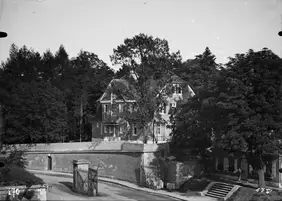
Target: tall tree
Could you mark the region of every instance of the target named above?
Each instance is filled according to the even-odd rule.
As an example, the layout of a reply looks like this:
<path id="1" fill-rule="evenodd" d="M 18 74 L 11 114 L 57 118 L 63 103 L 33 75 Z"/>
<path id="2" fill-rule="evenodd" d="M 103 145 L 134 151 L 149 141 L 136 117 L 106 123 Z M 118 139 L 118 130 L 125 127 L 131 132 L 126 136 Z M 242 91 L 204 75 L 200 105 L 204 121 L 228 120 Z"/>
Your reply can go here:
<path id="1" fill-rule="evenodd" d="M 172 134 L 172 148 L 179 150 L 180 147 L 189 147 L 192 151 L 200 156 L 205 156 L 207 153 L 207 148 L 211 146 L 211 141 L 210 139 L 212 131 L 217 125 L 210 116 L 206 116 L 203 112 L 208 113 L 214 117 L 219 117 L 218 115 L 209 104 L 213 101 L 213 97 L 217 95 L 216 86 L 217 81 L 220 77 L 220 71 L 217 70 L 217 65 L 215 62 L 216 57 L 211 52 L 207 46 L 204 52 L 193 59 L 187 60 L 181 67 L 176 69 L 175 73 L 179 74 L 182 78 L 187 80 L 189 84 L 197 95 L 190 99 L 186 103 L 177 105 L 177 109 L 171 114 L 171 122 L 175 122 L 172 126 L 173 133 Z"/>
<path id="2" fill-rule="evenodd" d="M 282 123 L 281 107 L 282 95 L 281 80 L 282 82 L 282 60 L 270 50 L 266 48 L 262 50 L 257 52 L 250 50 L 245 54 L 238 54 L 227 63 L 228 69 L 226 73 L 225 78 L 222 82 L 221 86 L 225 86 L 222 92 L 218 103 L 219 107 L 229 111 L 228 119 L 229 121 L 228 130 L 223 137 L 222 146 L 230 152 L 239 151 L 244 152 L 249 162 L 258 173 L 259 177 L 259 187 L 265 187 L 263 168 L 270 156 L 276 156 L 279 149 L 279 140 L 281 139 Z"/>
<path id="3" fill-rule="evenodd" d="M 0 101 L 3 107 L 5 143 L 22 143 L 47 142 L 59 140 L 64 133 L 59 133 L 66 128 L 64 124 L 65 118 L 65 106 L 62 93 L 47 80 L 50 80 L 44 73 L 43 63 L 40 54 L 24 46 L 20 48 L 13 44 L 10 50 L 10 56 L 7 61 L 2 63 L 3 70 L 1 74 Z"/>
<path id="4" fill-rule="evenodd" d="M 66 108 L 64 104 L 62 95 L 60 91 L 49 83 L 45 82 L 34 82 L 30 83 L 21 83 L 14 88 L 14 92 L 9 98 L 10 103 L 5 105 L 4 116 L 5 121 L 4 134 L 4 142 L 8 144 L 21 143 L 56 142 L 61 140 L 61 137 L 65 135 L 66 127 Z"/>
<path id="5" fill-rule="evenodd" d="M 83 123 L 83 128 L 85 127 L 85 120 L 88 115 L 96 116 L 97 111 L 97 107 L 96 102 L 103 93 L 111 79 L 113 78 L 114 74 L 113 70 L 107 66 L 107 64 L 100 59 L 96 54 L 86 51 L 81 50 L 77 57 L 72 60 L 72 64 L 73 70 L 75 76 L 74 80 L 75 80 L 69 93 L 72 98 L 69 99 L 69 103 L 71 106 L 73 114 L 73 117 Z M 84 132 L 85 128 L 81 131 L 86 135 L 91 135 Z M 81 114 L 81 109 L 83 110 L 83 114 Z"/>
<path id="6" fill-rule="evenodd" d="M 40 71 L 40 76 L 43 80 L 47 81 L 51 81 L 52 82 L 54 80 L 58 73 L 56 69 L 56 63 L 55 58 L 53 54 L 50 50 L 47 50 L 47 51 L 43 53 L 42 59 L 41 61 L 42 63 Z"/>
<path id="7" fill-rule="evenodd" d="M 216 60 L 216 56 L 212 53 L 208 47 L 207 46 L 205 50 L 202 54 L 196 55 L 194 59 L 189 59 L 183 63 L 182 64 L 181 66 L 175 69 L 175 73 L 177 74 L 185 80 L 187 80 L 191 87 L 192 87 L 196 94 L 198 94 L 202 91 L 204 91 L 210 87 L 213 83 L 213 81 L 218 75 L 219 71 L 217 70 L 218 66 L 218 64 L 214 61 Z"/>
<path id="8" fill-rule="evenodd" d="M 141 33 L 131 38 L 124 39 L 124 44 L 119 45 L 114 51 L 114 53 L 111 57 L 114 64 L 122 64 L 124 68 L 127 68 L 135 74 L 136 79 L 128 79 L 129 83 L 135 90 L 135 110 L 126 110 L 124 117 L 130 122 L 134 122 L 139 128 L 144 141 L 150 136 L 150 127 L 154 119 L 157 107 L 165 102 L 165 93 L 170 93 L 169 87 L 165 90 L 161 90 L 169 81 L 171 77 L 169 76 L 171 71 L 181 63 L 181 57 L 179 52 L 174 53 L 170 53 L 168 43 L 165 39 L 155 38 Z M 126 87 L 122 93 L 132 93 L 132 88 Z"/>

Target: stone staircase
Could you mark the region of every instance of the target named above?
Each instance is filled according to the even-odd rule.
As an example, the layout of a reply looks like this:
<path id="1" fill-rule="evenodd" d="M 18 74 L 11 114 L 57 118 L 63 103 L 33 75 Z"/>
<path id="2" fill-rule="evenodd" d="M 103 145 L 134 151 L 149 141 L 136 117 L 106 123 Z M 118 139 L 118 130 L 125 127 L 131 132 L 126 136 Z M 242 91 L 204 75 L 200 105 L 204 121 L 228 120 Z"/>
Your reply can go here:
<path id="1" fill-rule="evenodd" d="M 211 198 L 216 198 L 219 200 L 227 200 L 235 191 L 239 189 L 240 186 L 236 185 L 229 184 L 227 183 L 215 182 L 211 182 L 204 191 L 199 194 L 203 196 L 213 197 Z"/>

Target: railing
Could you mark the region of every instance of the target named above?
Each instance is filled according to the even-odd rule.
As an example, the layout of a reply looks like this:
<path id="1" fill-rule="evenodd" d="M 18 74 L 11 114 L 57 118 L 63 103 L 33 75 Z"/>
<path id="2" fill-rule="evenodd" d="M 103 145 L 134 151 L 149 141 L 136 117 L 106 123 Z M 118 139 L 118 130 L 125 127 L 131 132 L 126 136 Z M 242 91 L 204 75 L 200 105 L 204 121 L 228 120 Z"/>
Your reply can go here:
<path id="1" fill-rule="evenodd" d="M 117 113 L 112 112 L 114 113 L 106 112 L 108 113 L 103 113 L 103 121 L 111 122 L 115 122 L 118 118 L 118 117 Z"/>
<path id="2" fill-rule="evenodd" d="M 166 141 L 167 139 L 167 137 L 165 136 L 160 136 L 156 135 L 155 138 L 157 141 Z"/>

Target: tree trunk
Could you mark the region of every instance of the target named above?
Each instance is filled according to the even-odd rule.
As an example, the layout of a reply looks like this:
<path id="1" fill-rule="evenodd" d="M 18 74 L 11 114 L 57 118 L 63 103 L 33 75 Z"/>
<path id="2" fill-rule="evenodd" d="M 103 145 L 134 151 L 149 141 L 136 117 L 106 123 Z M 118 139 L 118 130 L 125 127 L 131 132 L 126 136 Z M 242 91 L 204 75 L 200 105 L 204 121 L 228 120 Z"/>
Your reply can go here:
<path id="1" fill-rule="evenodd" d="M 258 180 L 259 184 L 258 183 L 259 187 L 260 188 L 265 188 L 265 183 L 264 172 L 264 168 L 260 169 L 258 171 L 259 182 Z"/>

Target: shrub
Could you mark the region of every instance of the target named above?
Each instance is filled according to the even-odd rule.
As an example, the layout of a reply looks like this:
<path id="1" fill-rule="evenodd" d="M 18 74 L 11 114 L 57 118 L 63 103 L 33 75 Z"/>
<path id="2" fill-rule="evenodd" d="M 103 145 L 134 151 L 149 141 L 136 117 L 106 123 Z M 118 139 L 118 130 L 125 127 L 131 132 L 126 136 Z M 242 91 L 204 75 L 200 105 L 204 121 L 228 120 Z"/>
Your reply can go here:
<path id="1" fill-rule="evenodd" d="M 5 164 L 10 165 L 15 165 L 19 167 L 25 168 L 26 167 L 28 163 L 25 157 L 23 156 L 27 155 L 23 152 L 25 151 L 19 150 L 12 150 L 9 154 L 7 158 L 5 160 Z"/>

